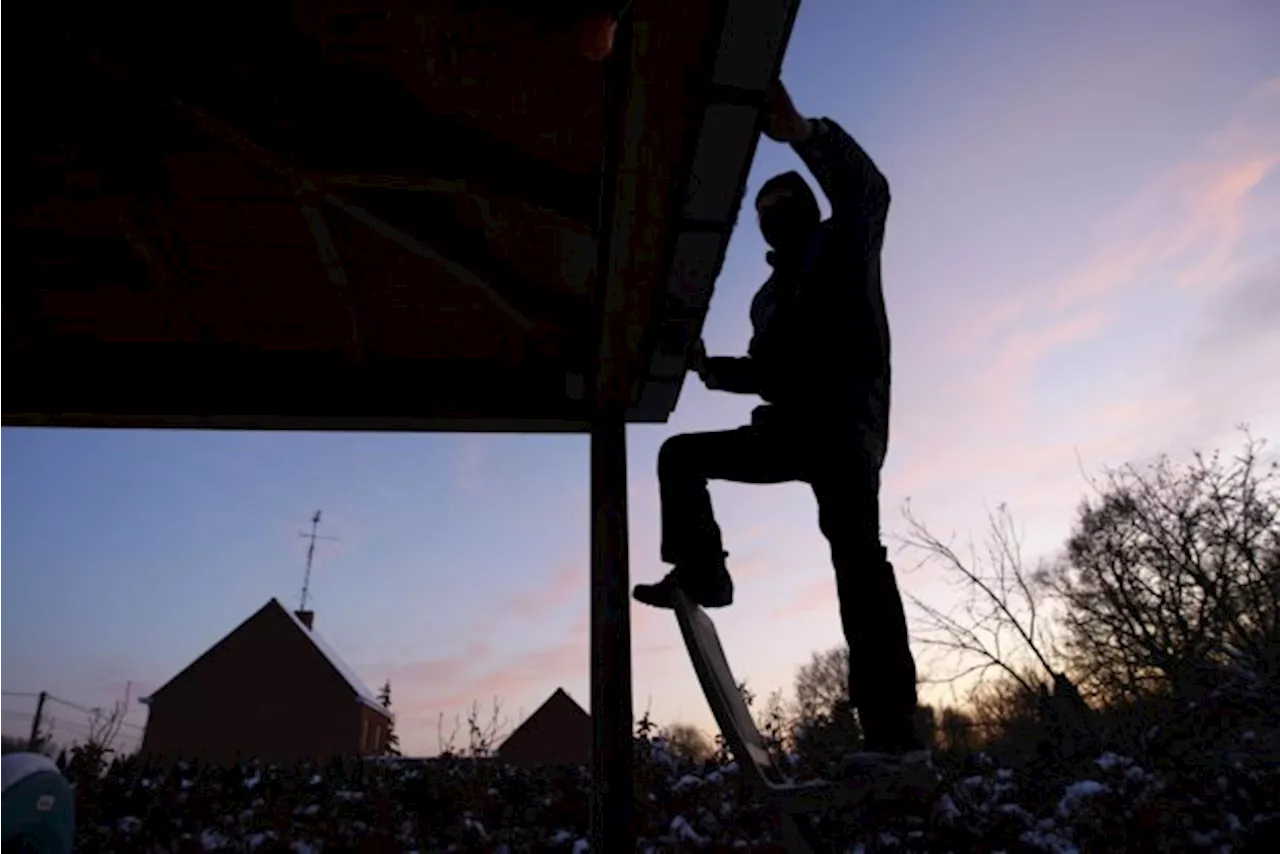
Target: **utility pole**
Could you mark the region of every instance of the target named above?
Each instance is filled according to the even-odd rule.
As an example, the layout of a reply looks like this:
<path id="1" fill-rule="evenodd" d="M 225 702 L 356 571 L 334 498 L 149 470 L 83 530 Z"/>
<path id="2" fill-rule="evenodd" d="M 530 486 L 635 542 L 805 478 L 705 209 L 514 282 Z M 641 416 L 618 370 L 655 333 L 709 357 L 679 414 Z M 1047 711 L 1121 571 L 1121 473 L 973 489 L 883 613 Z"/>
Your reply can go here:
<path id="1" fill-rule="evenodd" d="M 309 593 L 309 584 L 315 549 L 317 540 L 338 541 L 339 538 L 320 535 L 317 532 L 321 517 L 321 511 L 317 510 L 312 519 L 312 527 L 310 532 L 300 532 L 300 536 L 309 540 L 304 581 L 301 592 L 300 611 L 306 611 L 307 601 Z"/>
<path id="2" fill-rule="evenodd" d="M 37 751 L 40 737 L 40 727 L 42 720 L 43 710 L 48 694 L 46 691 L 41 691 L 38 697 L 38 701 L 32 724 L 28 749 L 33 752 Z"/>

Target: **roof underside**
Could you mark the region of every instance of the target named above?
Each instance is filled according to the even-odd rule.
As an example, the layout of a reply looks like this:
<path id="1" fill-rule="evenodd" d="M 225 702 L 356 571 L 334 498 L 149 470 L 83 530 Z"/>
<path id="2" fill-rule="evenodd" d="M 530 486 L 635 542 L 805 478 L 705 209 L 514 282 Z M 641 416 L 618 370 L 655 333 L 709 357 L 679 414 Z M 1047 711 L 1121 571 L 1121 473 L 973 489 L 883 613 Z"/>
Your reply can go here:
<path id="1" fill-rule="evenodd" d="M 589 62 L 575 46 L 590 22 L 614 3 L 572 2 L 341 0 L 162 4 L 151 0 L 119 6 L 37 5 L 18 45 L 25 85 L 9 94 L 5 159 L 4 424 L 32 424 L 385 429 L 578 430 L 588 426 L 597 366 L 611 364 L 613 395 L 635 421 L 665 421 L 676 403 L 689 342 L 699 334 L 756 144 L 758 106 L 782 54 L 793 13 L 792 0 L 635 0 L 614 61 Z M 599 234 L 610 239 L 612 264 L 599 284 L 596 269 Z M 606 134 L 614 103 L 621 105 L 621 134 Z M 603 227 L 598 219 L 603 192 L 616 212 Z"/>

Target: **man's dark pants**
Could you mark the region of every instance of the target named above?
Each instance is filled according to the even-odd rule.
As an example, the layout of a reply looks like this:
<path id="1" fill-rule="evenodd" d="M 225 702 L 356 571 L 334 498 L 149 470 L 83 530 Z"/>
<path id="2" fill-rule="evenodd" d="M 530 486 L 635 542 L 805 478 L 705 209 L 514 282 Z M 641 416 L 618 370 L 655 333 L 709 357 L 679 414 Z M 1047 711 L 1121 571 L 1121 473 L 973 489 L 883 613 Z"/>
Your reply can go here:
<path id="1" fill-rule="evenodd" d="M 675 435 L 663 443 L 658 461 L 661 500 L 662 560 L 676 565 L 705 566 L 723 555 L 720 529 L 714 519 L 707 482 L 712 479 L 741 483 L 768 484 L 797 481 L 811 483 L 817 501 L 820 528 L 830 545 L 844 633 L 850 649 L 849 695 L 858 712 L 868 746 L 898 743 L 913 717 L 917 701 L 915 665 L 910 651 L 902 601 L 880 537 L 879 522 L 880 469 L 884 455 L 884 443 L 866 430 L 788 423 L 791 419 L 754 417 L 752 425 L 733 430 Z M 767 416 L 772 406 L 757 412 Z"/>

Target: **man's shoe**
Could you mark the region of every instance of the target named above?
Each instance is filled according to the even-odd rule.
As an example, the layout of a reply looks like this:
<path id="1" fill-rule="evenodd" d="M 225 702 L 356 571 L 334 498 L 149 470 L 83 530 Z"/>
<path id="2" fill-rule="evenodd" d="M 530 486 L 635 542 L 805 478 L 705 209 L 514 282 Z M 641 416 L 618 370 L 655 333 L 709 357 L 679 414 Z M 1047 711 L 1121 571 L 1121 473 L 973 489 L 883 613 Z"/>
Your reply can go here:
<path id="1" fill-rule="evenodd" d="M 728 572 L 723 566 L 701 571 L 691 570 L 677 566 L 660 581 L 654 584 L 640 584 L 635 586 L 633 596 L 639 602 L 655 607 L 670 609 L 674 607 L 674 593 L 678 590 L 682 591 L 701 607 L 706 608 L 726 607 L 733 602 L 733 584 Z"/>

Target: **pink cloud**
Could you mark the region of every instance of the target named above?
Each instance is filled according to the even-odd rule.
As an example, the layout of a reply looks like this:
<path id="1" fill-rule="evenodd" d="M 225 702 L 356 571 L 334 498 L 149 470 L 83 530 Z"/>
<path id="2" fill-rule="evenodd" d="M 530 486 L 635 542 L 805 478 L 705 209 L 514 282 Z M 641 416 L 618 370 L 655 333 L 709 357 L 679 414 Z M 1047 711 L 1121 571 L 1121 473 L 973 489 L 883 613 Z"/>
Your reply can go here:
<path id="1" fill-rule="evenodd" d="M 787 604 L 777 608 L 771 614 L 775 619 L 786 619 L 805 616 L 819 610 L 838 609 L 838 597 L 834 575 L 830 575 L 819 580 L 803 585 Z"/>
<path id="2" fill-rule="evenodd" d="M 474 496 L 483 493 L 486 483 L 486 469 L 490 440 L 481 435 L 467 434 L 457 438 L 458 453 L 455 459 L 455 486 L 464 493 Z"/>
<path id="3" fill-rule="evenodd" d="M 479 643 L 459 655 L 408 663 L 387 669 L 396 695 L 395 707 L 400 720 L 409 727 L 435 724 L 440 713 L 449 714 L 471 708 L 472 702 L 489 703 L 495 697 L 501 700 L 526 696 L 529 692 L 545 690 L 548 694 L 557 687 L 579 680 L 587 673 L 590 657 L 589 618 L 584 616 L 570 628 L 563 642 L 501 658 L 495 662 L 487 645 Z M 663 619 L 674 620 L 670 612 L 637 606 L 632 609 L 632 659 L 665 655 L 681 646 L 670 635 L 660 638 L 650 637 Z"/>
<path id="4" fill-rule="evenodd" d="M 1109 400 L 1081 406 L 1055 418 L 1055 434 L 1071 439 L 1046 439 L 1029 430 L 977 432 L 940 431 L 929 439 L 914 442 L 904 462 L 886 471 L 882 496 L 882 515 L 896 514 L 895 501 L 922 491 L 939 492 L 965 484 L 1018 483 L 1016 495 L 1020 508 L 1030 503 L 1071 504 L 1087 487 L 1085 473 L 1096 474 L 1099 467 L 1145 456 L 1158 449 L 1180 454 L 1204 436 L 1258 410 L 1260 375 L 1254 371 L 1235 373 L 1203 364 L 1197 374 L 1179 372 L 1176 382 L 1148 385 L 1123 402 Z M 1013 499 L 1014 495 L 998 495 L 993 500 Z M 1241 401 L 1256 401 L 1241 409 Z"/>
<path id="5" fill-rule="evenodd" d="M 1001 423 L 1008 430 L 1020 413 L 1020 402 L 1025 396 L 1025 390 L 1042 359 L 1055 351 L 1083 342 L 1100 334 L 1110 322 L 1108 314 L 1099 308 L 1092 308 L 1079 313 L 1068 314 L 1041 328 L 1016 331 L 1009 335 L 987 367 L 962 386 L 963 393 L 975 411 L 981 411 L 988 422 Z"/>
<path id="6" fill-rule="evenodd" d="M 1234 250 L 1248 227 L 1245 216 L 1245 203 L 1250 193 L 1261 183 L 1280 160 L 1280 155 L 1259 157 L 1238 164 L 1210 177 L 1202 191 L 1203 212 L 1204 222 L 1198 224 L 1198 229 L 1208 244 L 1201 259 L 1190 264 L 1178 277 L 1179 284 L 1188 287 L 1211 287 L 1229 278 L 1226 274 L 1232 264 Z"/>
<path id="7" fill-rule="evenodd" d="M 508 596 L 498 610 L 507 615 L 530 617 L 539 615 L 574 601 L 587 601 L 589 593 L 589 573 L 586 564 L 576 562 L 563 566 L 557 570 L 549 581 L 531 589 Z"/>
<path id="8" fill-rule="evenodd" d="M 633 602 L 630 609 L 630 622 L 633 642 L 648 637 L 663 626 L 667 620 L 674 620 L 670 612 L 639 604 Z M 585 613 L 569 628 L 569 636 L 580 641 L 584 645 L 589 643 L 590 633 L 590 613 Z"/>
<path id="9" fill-rule="evenodd" d="M 1118 293 L 1146 283 L 1143 279 L 1176 264 L 1179 280 L 1189 284 L 1220 279 L 1243 232 L 1249 227 L 1245 207 L 1249 194 L 1280 162 L 1280 78 L 1270 80 L 1242 99 L 1230 124 L 1210 136 L 1195 154 L 1166 171 L 1133 196 L 1129 203 L 1098 223 L 1102 238 L 1093 257 L 1057 280 L 1030 285 L 981 307 L 956 327 L 950 345 L 954 353 L 970 352 L 1004 336 L 1039 338 L 1064 323 L 1063 314 L 1082 311 L 1086 316 L 1108 311 Z M 1078 339 L 1069 336 L 1055 345 L 1031 347 L 1027 355 L 1028 363 Z M 1010 370 L 1005 363 L 996 372 Z"/>
<path id="10" fill-rule="evenodd" d="M 769 576 L 777 567 L 771 559 L 772 556 L 766 545 L 736 557 L 731 554 L 727 564 L 735 583 Z"/>
<path id="11" fill-rule="evenodd" d="M 657 628 L 668 621 L 674 621 L 674 617 L 670 611 L 662 610 L 639 604 L 633 604 L 631 611 L 631 622 L 633 637 L 651 634 Z"/>
<path id="12" fill-rule="evenodd" d="M 390 679 L 396 691 L 417 690 L 429 686 L 436 686 L 457 680 L 461 676 L 473 671 L 480 665 L 491 659 L 492 649 L 485 640 L 477 640 L 460 654 L 378 667 L 368 666 L 361 668 L 361 672 L 368 673 L 376 672 L 384 674 L 381 680 L 376 680 L 380 685 L 382 680 Z"/>
<path id="13" fill-rule="evenodd" d="M 434 720 L 437 713 L 469 707 L 474 701 L 487 702 L 496 697 L 500 699 L 516 695 L 535 685 L 549 684 L 548 693 L 561 681 L 573 678 L 588 666 L 589 650 L 586 644 L 573 641 L 523 653 L 507 659 L 504 663 L 482 675 L 458 678 L 459 674 L 434 686 L 429 696 L 400 705 L 399 713 L 409 720 L 427 718 Z"/>
<path id="14" fill-rule="evenodd" d="M 1229 124 L 1206 139 L 1193 154 L 1143 187 L 1122 207 L 1101 220 L 1095 254 L 1055 280 L 1033 283 L 973 308 L 951 324 L 951 338 L 936 342 L 950 362 L 967 364 L 958 380 L 940 371 L 923 379 L 936 386 L 903 401 L 895 414 L 895 449 L 910 448 L 905 466 L 892 448 L 885 483 L 886 490 L 907 493 L 935 485 L 981 482 L 1042 468 L 1048 458 L 1071 466 L 1077 443 L 1030 441 L 1033 391 L 1045 359 L 1103 335 L 1114 335 L 1122 301 L 1141 289 L 1170 285 L 1207 290 L 1256 274 L 1256 262 L 1238 252 L 1243 240 L 1273 232 L 1280 219 L 1280 207 L 1253 192 L 1280 166 L 1280 81 L 1277 77 L 1242 100 Z M 1103 423 L 1075 417 L 1069 430 L 1058 415 L 1055 435 L 1094 436 L 1093 443 L 1105 442 Z M 1138 421 L 1152 429 L 1164 426 L 1130 411 L 1131 423 L 1112 428 L 1133 432 Z M 1180 400 L 1189 395 L 1203 399 L 1203 387 L 1193 393 L 1171 387 L 1166 393 Z M 946 429 L 938 429 L 938 412 L 947 412 Z M 1190 418 L 1190 403 L 1177 410 Z M 1148 408 L 1165 409 L 1152 399 Z"/>
<path id="15" fill-rule="evenodd" d="M 883 491 L 901 494 L 910 494 L 925 487 L 981 477 L 988 478 L 1020 470 L 1042 458 L 1052 445 L 1033 441 L 1016 443 L 996 442 L 963 444 L 958 440 L 940 437 L 937 441 L 927 448 L 918 448 L 906 465 L 886 474 Z M 882 497 L 882 512 L 885 505 Z M 1067 449 L 1071 445 L 1060 445 Z"/>

